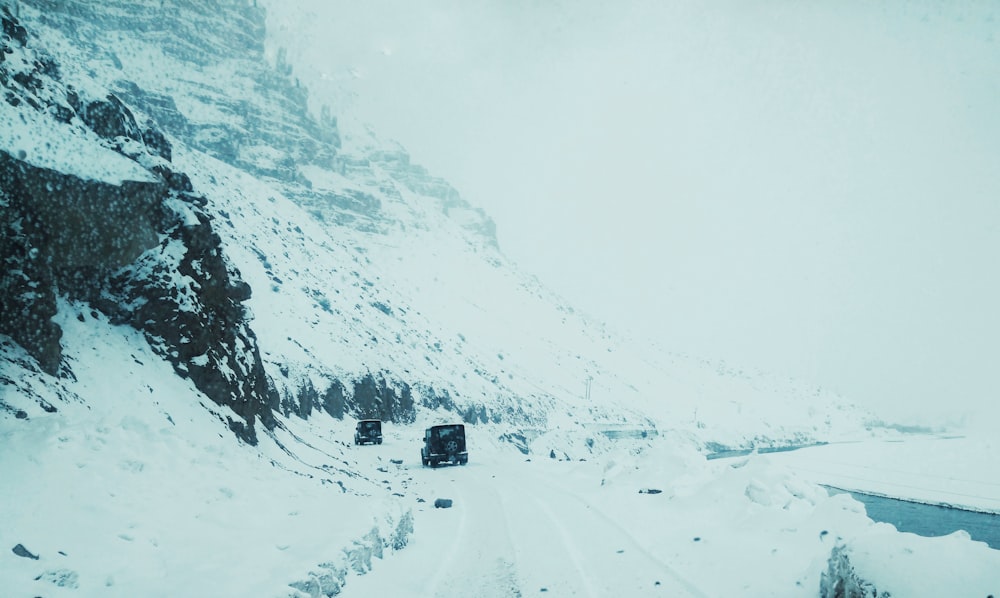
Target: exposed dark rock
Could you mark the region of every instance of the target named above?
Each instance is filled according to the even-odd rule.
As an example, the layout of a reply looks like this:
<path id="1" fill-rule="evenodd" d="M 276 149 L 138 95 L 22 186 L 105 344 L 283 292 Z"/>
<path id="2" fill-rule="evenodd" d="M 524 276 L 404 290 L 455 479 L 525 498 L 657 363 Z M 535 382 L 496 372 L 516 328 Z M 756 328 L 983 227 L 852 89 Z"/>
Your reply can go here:
<path id="1" fill-rule="evenodd" d="M 61 362 L 62 352 L 60 344 L 61 330 L 50 318 L 57 312 L 52 268 L 38 247 L 40 241 L 34 231 L 33 221 L 12 196 L 4 182 L 0 189 L 0 263 L 4 273 L 0 281 L 0 333 L 7 334 L 33 356 L 44 371 L 55 375 Z M 0 151 L 0 180 L 5 182 L 2 163 L 13 160 Z"/>
<path id="2" fill-rule="evenodd" d="M 0 20 L 2 20 L 2 30 L 4 35 L 18 42 L 22 47 L 26 45 L 28 40 L 28 34 L 26 29 L 18 23 L 16 18 L 11 13 L 8 6 L 4 6 L 2 10 L 2 16 L 0 16 Z"/>
<path id="3" fill-rule="evenodd" d="M 398 389 L 392 387 L 384 376 L 380 374 L 377 379 L 372 374 L 368 374 L 354 383 L 353 400 L 354 404 L 354 415 L 359 419 L 377 419 L 400 423 L 412 423 L 415 419 L 415 410 L 410 386 L 405 383 L 399 383 Z"/>
<path id="4" fill-rule="evenodd" d="M 103 269 L 114 269 L 130 263 L 144 251 L 156 246 L 158 239 L 156 230 L 165 189 L 160 183 L 143 181 L 124 181 L 120 186 L 94 180 L 86 180 L 50 169 L 36 167 L 0 151 L 0 175 L 5 193 L 27 218 L 33 238 L 39 241 L 37 248 L 54 269 L 71 269 L 87 266 Z"/>
<path id="5" fill-rule="evenodd" d="M 115 89 L 118 95 L 154 119 L 157 127 L 178 137 L 186 137 L 190 134 L 191 126 L 188 120 L 179 109 L 171 96 L 164 93 L 158 93 L 144 89 L 134 82 L 127 80 L 119 80 L 114 83 Z M 147 134 L 144 129 L 143 136 L 144 140 L 149 147 L 168 161 L 172 160 L 172 147 L 168 146 L 165 150 L 161 150 L 161 142 L 153 138 L 147 139 Z"/>
<path id="6" fill-rule="evenodd" d="M 12 337 L 32 355 L 46 372 L 55 375 L 61 362 L 60 330 L 50 319 L 56 314 L 55 288 L 71 293 L 98 284 L 93 272 L 109 272 L 131 262 L 144 251 L 156 245 L 158 221 L 162 218 L 160 206 L 165 190 L 159 183 L 130 181 L 118 185 L 92 180 L 86 180 L 50 169 L 34 166 L 0 150 L 0 225 L 6 232 L 0 240 L 0 257 L 8 274 L 0 285 L 0 331 Z"/>
<path id="7" fill-rule="evenodd" d="M 170 162 L 172 158 L 172 146 L 166 138 L 164 134 L 152 126 L 148 126 L 142 130 L 141 139 L 147 148 L 167 161 Z M 191 189 L 183 189 L 189 191 Z"/>
<path id="8" fill-rule="evenodd" d="M 19 543 L 13 547 L 12 552 L 16 555 L 20 557 L 37 560 L 41 557 L 32 553 L 23 546 L 23 545 Z"/>
<path id="9" fill-rule="evenodd" d="M 0 152 L 0 257 L 5 273 L 0 286 L 0 329 L 25 348 L 45 372 L 54 375 L 73 375 L 61 369 L 60 329 L 50 319 L 56 313 L 55 290 L 72 300 L 87 301 L 117 323 L 129 323 L 145 333 L 153 348 L 217 404 L 231 408 L 237 417 L 224 417 L 225 423 L 244 440 L 255 443 L 254 424 L 258 419 L 271 428 L 278 397 L 265 375 L 254 336 L 241 303 L 250 297 L 250 288 L 229 263 L 209 217 L 200 209 L 208 200 L 195 195 L 188 175 L 170 169 L 171 145 L 152 120 L 140 129 L 132 110 L 114 93 L 96 101 L 59 82 L 57 63 L 27 44 L 31 39 L 11 15 L 4 12 L 4 52 L 14 38 L 22 42 L 26 69 L 3 81 L 7 99 L 23 100 L 69 128 L 87 126 L 106 141 L 95 143 L 95 151 L 115 150 L 150 172 L 148 180 L 113 183 L 87 179 L 28 163 L 24 157 Z M 41 6 L 102 20 L 91 3 L 38 1 Z M 55 15 L 43 10 L 43 21 Z M 43 410 L 56 410 L 46 403 Z"/>
<path id="10" fill-rule="evenodd" d="M 485 406 L 481 404 L 474 404 L 469 406 L 463 411 L 462 416 L 463 422 L 469 424 L 488 423 L 489 419 L 489 415 Z"/>
<path id="11" fill-rule="evenodd" d="M 79 114 L 82 120 L 96 133 L 103 138 L 110 139 L 118 137 L 124 137 L 142 142 L 143 136 L 131 111 L 114 94 L 110 94 L 103 100 L 96 100 L 89 103 Z"/>
<path id="12" fill-rule="evenodd" d="M 434 508 L 451 508 L 453 504 L 453 499 L 436 498 L 434 502 Z"/>
<path id="13" fill-rule="evenodd" d="M 170 189 L 178 192 L 187 193 L 193 192 L 193 186 L 188 175 L 182 172 L 176 172 L 167 166 L 162 164 L 152 166 L 151 171 L 159 175 Z"/>
<path id="14" fill-rule="evenodd" d="M 827 570 L 821 574 L 820 587 L 820 598 L 891 598 L 890 592 L 884 590 L 880 592 L 873 583 L 860 577 L 851 563 L 849 557 L 850 550 L 846 545 L 840 544 L 833 549 L 829 558 Z"/>
<path id="15" fill-rule="evenodd" d="M 164 188 L 155 182 L 129 182 L 119 185 L 90 180 L 29 164 L 23 151 L 14 156 L 0 150 L 0 226 L 4 233 L 0 242 L 0 257 L 6 273 L 0 286 L 0 331 L 11 336 L 34 357 L 45 372 L 57 375 L 61 361 L 60 330 L 50 319 L 56 312 L 55 289 L 72 294 L 76 276 L 82 268 L 99 271 L 117 268 L 136 258 L 143 251 L 155 245 L 157 212 Z M 23 101 L 70 127 L 74 116 L 84 107 L 78 93 L 58 82 L 59 70 L 54 60 L 28 46 L 29 34 L 6 9 L 3 15 L 4 38 L 0 39 L 0 56 L 12 51 L 11 40 L 19 42 L 22 62 L 29 70 L 17 72 L 2 80 L 5 100 L 16 105 Z M 94 122 L 105 122 L 101 115 L 120 119 L 124 128 L 130 112 L 119 102 L 108 99 L 104 108 L 95 108 Z"/>
<path id="16" fill-rule="evenodd" d="M 530 452 L 527 439 L 523 434 L 514 432 L 508 432 L 500 436 L 499 440 L 510 443 L 516 447 L 522 454 L 526 455 Z"/>
<path id="17" fill-rule="evenodd" d="M 307 419 L 311 414 L 314 409 L 318 409 L 320 405 L 319 395 L 312 383 L 308 378 L 299 388 L 297 395 L 299 400 L 283 405 L 283 411 L 286 416 L 292 412 L 303 419 Z"/>
<path id="18" fill-rule="evenodd" d="M 322 409 L 333 418 L 342 419 L 347 412 L 347 403 L 344 386 L 340 381 L 335 379 L 324 393 L 322 401 Z"/>
<path id="19" fill-rule="evenodd" d="M 441 408 L 450 411 L 454 411 L 456 407 L 448 389 L 443 389 L 439 391 L 432 387 L 422 388 L 420 393 L 422 397 L 421 404 L 424 407 L 432 410 Z"/>
<path id="20" fill-rule="evenodd" d="M 173 364 L 178 373 L 190 377 L 197 387 L 216 403 L 231 408 L 245 423 L 229 420 L 230 428 L 248 442 L 255 443 L 254 421 L 258 418 L 270 429 L 274 424 L 272 411 L 277 405 L 261 363 L 255 335 L 247 324 L 245 311 L 241 304 L 249 295 L 249 288 L 225 259 L 220 239 L 212 229 L 209 217 L 195 207 L 190 205 L 190 215 L 194 216 L 196 223 L 186 223 L 178 216 L 157 251 L 147 252 L 137 262 L 122 270 L 111 280 L 111 288 L 121 299 L 121 304 L 129 307 L 128 321 L 146 334 L 152 346 Z"/>

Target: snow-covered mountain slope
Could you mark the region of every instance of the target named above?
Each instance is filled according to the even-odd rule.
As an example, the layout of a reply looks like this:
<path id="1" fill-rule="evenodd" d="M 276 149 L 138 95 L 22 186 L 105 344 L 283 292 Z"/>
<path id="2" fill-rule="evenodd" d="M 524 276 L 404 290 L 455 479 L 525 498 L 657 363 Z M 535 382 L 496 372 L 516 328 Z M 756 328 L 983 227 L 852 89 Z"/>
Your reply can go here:
<path id="1" fill-rule="evenodd" d="M 466 421 L 475 452 L 515 472 L 524 452 L 567 464 L 609 455 L 616 436 L 647 436 L 629 449 L 644 450 L 665 437 L 686 455 L 693 477 L 713 479 L 698 451 L 717 445 L 728 447 L 817 441 L 862 434 L 869 416 L 834 394 L 797 382 L 686 356 L 665 354 L 606 329 L 518 270 L 497 246 L 491 221 L 447 184 L 411 162 L 404 149 L 373 135 L 344 149 L 333 113 L 311 114 L 287 63 L 264 61 L 264 14 L 251 3 L 185 0 L 114 2 L 34 0 L 1 3 L 4 36 L 0 39 L 0 254 L 0 479 L 14 481 L 0 486 L 0 593 L 18 595 L 336 595 L 348 577 L 372 569 L 372 558 L 403 547 L 424 523 L 425 539 L 440 543 L 428 507 L 442 480 L 416 467 L 420 427 L 441 421 Z M 349 445 L 354 417 L 387 419 L 385 446 L 369 453 Z M 692 503 L 743 506 L 753 479 L 722 492 L 708 490 Z M 834 511 L 811 486 L 806 503 Z M 805 579 L 815 587 L 821 568 L 812 563 Z M 830 548 L 811 546 L 822 564 Z M 868 521 L 855 512 L 854 528 Z"/>
<path id="2" fill-rule="evenodd" d="M 836 430 L 860 430 L 866 415 L 830 393 L 801 384 L 691 358 L 663 354 L 614 334 L 576 311 L 508 261 L 496 245 L 490 220 L 446 183 L 411 163 L 404 149 L 374 137 L 341 151 L 336 122 L 327 109 L 314 119 L 306 107 L 307 94 L 289 74 L 289 65 L 264 62 L 263 11 L 243 3 L 149 2 L 143 3 L 21 2 L 21 20 L 31 30 L 27 47 L 59 67 L 46 89 L 57 95 L 60 85 L 97 98 L 108 95 L 168 141 L 169 156 L 158 157 L 160 172 L 118 176 L 161 180 L 180 189 L 167 204 L 183 223 L 201 222 L 202 233 L 218 240 L 232 278 L 245 280 L 253 294 L 233 291 L 233 300 L 249 310 L 248 332 L 234 333 L 227 367 L 217 368 L 232 387 L 238 371 L 257 372 L 254 350 L 259 347 L 263 371 L 241 395 L 257 407 L 241 406 L 236 398 L 212 397 L 222 405 L 231 404 L 254 432 L 247 410 L 270 422 L 269 409 L 306 418 L 315 411 L 411 421 L 417 408 L 447 408 L 468 422 L 502 421 L 535 431 L 565 424 L 627 424 L 640 427 L 691 431 L 704 440 L 728 445 L 825 439 Z M 166 243 L 123 271 L 135 279 L 184 245 Z M 214 358 L 202 348 L 180 352 L 174 367 L 184 376 Z M 67 137 L 31 110 L 33 122 L 12 128 L 33 137 Z M 39 412 L 10 398 L 7 406 L 33 416 Z M 241 342 L 250 350 L 244 364 L 233 358 Z M 11 156 L 24 149 L 14 138 L 3 147 Z M 161 348 L 169 358 L 185 336 Z M 122 282 L 125 295 L 147 292 Z M 146 334 L 164 339 L 162 325 Z M 239 328 L 237 308 L 229 319 Z"/>

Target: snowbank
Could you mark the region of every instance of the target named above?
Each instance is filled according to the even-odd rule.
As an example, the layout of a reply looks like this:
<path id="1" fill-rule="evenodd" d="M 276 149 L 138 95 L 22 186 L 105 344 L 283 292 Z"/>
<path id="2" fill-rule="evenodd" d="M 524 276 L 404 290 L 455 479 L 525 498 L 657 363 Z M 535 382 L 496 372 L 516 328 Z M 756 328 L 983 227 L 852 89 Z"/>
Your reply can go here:
<path id="1" fill-rule="evenodd" d="M 305 428 L 294 432 L 281 430 L 255 448 L 244 445 L 217 424 L 222 414 L 150 350 L 144 338 L 131 328 L 111 325 L 94 311 L 78 304 L 62 304 L 57 318 L 64 331 L 63 345 L 77 379 L 61 381 L 62 400 L 49 390 L 48 403 L 57 405 L 58 412 L 46 414 L 8 384 L 0 387 L 6 401 L 24 409 L 27 419 L 0 418 L 0 478 L 13 482 L 0 485 L 4 522 L 0 529 L 0 589 L 4 595 L 284 596 L 292 592 L 287 584 L 312 579 L 311 572 L 330 564 L 331 570 L 364 569 L 373 557 L 404 546 L 412 529 L 405 507 L 348 461 L 347 448 Z M 16 555 L 11 549 L 18 545 L 39 559 Z M 33 393 L 46 393 L 44 386 L 33 385 Z M 70 396 L 86 397 L 86 403 L 69 400 Z M 58 588 L 80 592 L 65 595 Z"/>
<path id="2" fill-rule="evenodd" d="M 1000 488 L 997 484 L 996 472 L 1000 470 L 1000 442 L 987 435 L 971 437 L 909 435 L 895 438 L 890 441 L 865 441 L 814 447 L 770 456 L 773 460 L 794 470 L 801 476 L 814 482 L 847 490 L 991 513 L 1000 513 Z"/>

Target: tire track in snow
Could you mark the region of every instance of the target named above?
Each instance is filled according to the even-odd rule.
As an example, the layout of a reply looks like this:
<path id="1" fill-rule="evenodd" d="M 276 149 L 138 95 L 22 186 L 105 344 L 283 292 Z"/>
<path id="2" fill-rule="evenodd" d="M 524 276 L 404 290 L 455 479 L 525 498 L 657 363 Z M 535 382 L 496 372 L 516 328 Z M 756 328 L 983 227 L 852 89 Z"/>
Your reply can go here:
<path id="1" fill-rule="evenodd" d="M 427 587 L 428 595 L 437 596 L 443 580 L 446 573 L 454 570 L 454 565 L 464 540 L 465 540 L 468 512 L 463 506 L 466 502 L 464 493 L 456 489 L 454 493 L 458 502 L 460 508 L 454 510 L 459 513 L 459 522 L 452 542 L 445 557 L 440 563 L 431 578 Z"/>
<path id="2" fill-rule="evenodd" d="M 544 479 L 533 471 L 525 476 L 532 477 L 537 485 L 546 487 L 551 494 L 563 496 L 557 502 L 564 507 L 572 502 L 580 515 L 574 519 L 581 520 L 591 520 L 598 519 L 604 526 L 606 530 L 610 529 L 627 542 L 629 550 L 619 554 L 629 554 L 633 550 L 637 553 L 656 570 L 662 571 L 673 582 L 671 591 L 682 591 L 685 595 L 697 598 L 709 598 L 706 594 L 689 581 L 672 566 L 652 553 L 625 528 L 619 523 L 600 509 L 590 504 L 568 489 L 555 485 L 547 479 Z M 563 508 L 556 512 L 546 508 L 551 517 L 556 520 L 567 517 L 567 509 Z M 593 524 L 583 527 L 574 527 L 578 538 L 583 532 L 595 532 Z M 566 530 L 566 526 L 557 523 L 562 528 Z M 662 585 L 663 589 L 668 589 Z"/>
<path id="3" fill-rule="evenodd" d="M 597 538 L 587 537 L 584 531 L 593 527 L 592 513 L 576 511 L 568 518 L 562 514 L 565 506 L 563 500 L 553 500 L 551 492 L 539 492 L 540 486 L 518 475 L 514 484 L 501 486 L 503 499 L 512 515 L 513 524 L 512 531 L 522 585 L 529 593 L 546 592 L 554 596 L 586 596 L 592 598 L 645 595 L 654 589 L 653 581 L 642 582 L 650 577 L 649 567 L 623 569 L 605 534 Z"/>
<path id="4" fill-rule="evenodd" d="M 474 596 L 478 598 L 519 598 L 521 594 L 517 578 L 513 550 L 504 502 L 492 485 L 478 479 L 480 473 L 473 468 L 463 468 L 463 484 L 452 484 L 455 505 L 448 512 L 460 511 L 458 527 L 447 555 L 441 562 L 427 586 L 427 595 L 442 598 L 452 598 L 456 596 Z"/>
<path id="5" fill-rule="evenodd" d="M 481 467 L 468 466 L 449 470 L 421 470 L 415 474 L 418 490 L 431 502 L 436 496 L 454 499 L 452 509 L 434 509 L 429 502 L 418 512 L 413 539 L 407 549 L 380 563 L 368 576 L 350 580 L 343 595 L 362 597 L 382 595 L 404 598 L 504 598 L 541 595 L 598 598 L 609 596 L 649 596 L 706 598 L 705 594 L 684 579 L 679 573 L 645 549 L 623 526 L 565 486 L 545 478 L 543 473 L 523 464 L 492 463 Z"/>
<path id="6" fill-rule="evenodd" d="M 341 594 L 346 597 L 391 596 L 395 598 L 521 598 L 521 592 L 507 514 L 489 476 L 491 469 L 469 466 L 448 470 L 416 469 L 414 494 L 423 495 L 428 501 L 415 511 L 414 533 L 406 549 L 376 563 L 370 574 L 350 578 Z M 452 508 L 440 509 L 432 507 L 435 496 L 454 500 Z"/>
<path id="7" fill-rule="evenodd" d="M 581 554 L 577 549 L 570 534 L 567 529 L 560 521 L 548 506 L 536 497 L 532 497 L 534 502 L 558 531 L 563 545 L 580 579 L 583 583 L 583 589 L 587 594 L 593 598 L 600 598 L 601 593 L 595 593 L 594 589 L 597 584 L 590 577 L 584 564 L 584 560 Z"/>

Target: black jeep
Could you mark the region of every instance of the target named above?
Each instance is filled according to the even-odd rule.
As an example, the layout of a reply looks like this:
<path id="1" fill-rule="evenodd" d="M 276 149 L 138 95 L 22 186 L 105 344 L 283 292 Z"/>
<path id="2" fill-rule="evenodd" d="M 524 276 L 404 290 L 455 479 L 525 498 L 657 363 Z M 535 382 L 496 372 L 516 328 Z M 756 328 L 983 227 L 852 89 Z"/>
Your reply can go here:
<path id="1" fill-rule="evenodd" d="M 362 420 L 357 423 L 353 442 L 357 445 L 368 443 L 377 444 L 382 444 L 381 420 L 370 419 L 368 420 Z"/>
<path id="2" fill-rule="evenodd" d="M 425 430 L 424 445 L 421 450 L 421 459 L 424 466 L 436 467 L 443 462 L 464 465 L 468 464 L 468 453 L 466 447 L 465 427 L 461 424 L 450 424 L 433 426 Z"/>

